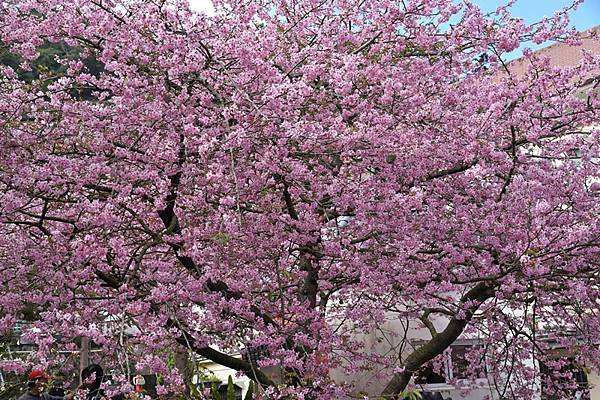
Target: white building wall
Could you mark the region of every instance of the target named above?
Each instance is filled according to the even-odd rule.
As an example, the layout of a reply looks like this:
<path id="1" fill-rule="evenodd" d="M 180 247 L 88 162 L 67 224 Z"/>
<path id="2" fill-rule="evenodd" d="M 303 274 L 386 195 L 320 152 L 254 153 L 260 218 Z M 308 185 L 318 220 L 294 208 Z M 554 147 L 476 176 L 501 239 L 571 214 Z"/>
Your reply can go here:
<path id="1" fill-rule="evenodd" d="M 600 400 L 600 374 L 597 372 L 593 371 L 586 377 L 588 378 L 588 382 L 590 385 L 590 400 Z"/>
<path id="2" fill-rule="evenodd" d="M 247 392 L 249 387 L 250 381 L 246 376 L 236 376 L 237 372 L 234 370 L 208 360 L 202 360 L 199 364 L 202 369 L 205 370 L 205 374 L 216 380 L 218 380 L 223 384 L 227 384 L 229 375 L 231 376 L 234 384 L 242 388 L 242 398 L 244 398 Z M 201 381 L 198 376 L 196 376 L 191 380 L 197 384 Z"/>

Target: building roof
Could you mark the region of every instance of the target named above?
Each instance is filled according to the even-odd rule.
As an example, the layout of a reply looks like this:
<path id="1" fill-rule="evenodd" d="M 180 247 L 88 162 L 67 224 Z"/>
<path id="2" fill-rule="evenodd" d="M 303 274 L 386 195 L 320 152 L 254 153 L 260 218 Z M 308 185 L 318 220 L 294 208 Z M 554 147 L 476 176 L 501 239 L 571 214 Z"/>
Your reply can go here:
<path id="1" fill-rule="evenodd" d="M 561 42 L 555 43 L 539 50 L 535 51 L 536 55 L 549 57 L 552 65 L 561 67 L 565 67 L 577 65 L 580 61 L 582 57 L 582 51 L 585 50 L 592 52 L 594 54 L 600 54 L 600 25 L 598 25 L 578 34 L 582 40 L 581 44 L 577 46 Z M 508 65 L 509 70 L 516 75 L 524 75 L 527 71 L 529 64 L 529 60 L 525 58 L 520 58 L 510 62 Z"/>

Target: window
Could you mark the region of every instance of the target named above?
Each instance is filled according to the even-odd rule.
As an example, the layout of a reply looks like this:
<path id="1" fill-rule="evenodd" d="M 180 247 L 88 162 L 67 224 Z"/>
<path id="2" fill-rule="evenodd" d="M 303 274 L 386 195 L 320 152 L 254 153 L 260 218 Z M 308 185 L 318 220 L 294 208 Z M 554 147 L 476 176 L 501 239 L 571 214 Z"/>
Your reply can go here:
<path id="1" fill-rule="evenodd" d="M 540 362 L 540 371 L 542 387 L 541 400 L 554 400 L 562 398 L 561 394 L 567 394 L 574 400 L 590 400 L 590 392 L 586 373 L 582 367 L 578 365 L 573 358 L 563 358 L 561 364 L 553 365 Z"/>
<path id="2" fill-rule="evenodd" d="M 446 375 L 445 371 L 435 371 L 433 364 L 427 364 L 421 368 L 416 374 L 415 381 L 416 384 L 434 384 L 445 383 L 446 381 L 445 375 Z"/>
<path id="3" fill-rule="evenodd" d="M 263 359 L 268 358 L 270 355 L 268 347 L 265 345 L 259 345 L 251 346 L 253 345 L 248 345 L 243 353 L 243 357 L 244 361 L 246 361 L 250 363 L 254 366 L 258 367 L 258 362 Z"/>
<path id="4" fill-rule="evenodd" d="M 417 385 L 432 384 L 440 384 L 447 383 L 454 379 L 463 380 L 482 379 L 486 379 L 487 373 L 483 356 L 478 360 L 473 360 L 472 357 L 479 358 L 474 350 L 474 346 L 479 346 L 475 344 L 453 344 L 451 347 L 451 354 L 448 360 L 444 361 L 441 365 L 435 365 L 431 363 L 424 365 L 415 375 L 414 381 Z M 473 369 L 470 372 L 469 368 Z"/>
<path id="5" fill-rule="evenodd" d="M 486 378 L 486 370 L 484 360 L 471 360 L 472 357 L 477 357 L 477 354 L 469 353 L 475 351 L 472 345 L 451 345 L 452 350 L 451 355 L 452 377 L 455 379 L 473 379 L 471 378 L 481 379 Z M 474 370 L 469 372 L 469 366 L 473 366 Z M 478 362 L 471 362 L 476 361 Z"/>
<path id="6" fill-rule="evenodd" d="M 578 160 L 582 158 L 582 150 L 579 148 L 572 148 L 566 152 L 566 157 L 569 159 L 573 159 Z"/>

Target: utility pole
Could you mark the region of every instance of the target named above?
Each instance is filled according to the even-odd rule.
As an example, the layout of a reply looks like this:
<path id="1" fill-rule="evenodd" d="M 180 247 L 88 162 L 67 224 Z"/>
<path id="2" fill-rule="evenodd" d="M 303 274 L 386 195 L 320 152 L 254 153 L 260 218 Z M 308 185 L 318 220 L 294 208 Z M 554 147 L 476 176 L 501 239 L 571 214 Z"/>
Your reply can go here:
<path id="1" fill-rule="evenodd" d="M 80 363 L 79 374 L 80 384 L 82 384 L 81 377 L 81 373 L 85 367 L 86 368 L 89 364 L 89 351 L 90 341 L 89 337 L 82 337 L 81 339 L 80 356 Z"/>

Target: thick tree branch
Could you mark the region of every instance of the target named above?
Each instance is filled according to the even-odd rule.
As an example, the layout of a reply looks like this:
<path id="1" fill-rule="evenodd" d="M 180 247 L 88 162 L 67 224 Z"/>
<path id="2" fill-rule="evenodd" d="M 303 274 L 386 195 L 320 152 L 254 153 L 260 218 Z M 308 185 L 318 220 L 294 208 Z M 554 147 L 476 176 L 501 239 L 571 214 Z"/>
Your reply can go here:
<path id="1" fill-rule="evenodd" d="M 431 180 L 450 175 L 458 173 L 463 172 L 476 165 L 480 160 L 476 159 L 472 161 L 467 163 L 462 162 L 450 168 L 436 171 L 429 173 L 425 178 L 425 180 Z"/>
<path id="2" fill-rule="evenodd" d="M 516 149 L 517 145 L 516 144 L 516 129 L 512 124 L 510 128 L 511 132 L 511 154 L 512 164 L 498 197 L 497 202 L 501 201 L 507 190 L 511 182 L 516 169 L 517 162 Z"/>
<path id="3" fill-rule="evenodd" d="M 430 313 L 431 315 L 431 311 L 432 310 L 428 309 L 419 317 L 420 320 L 430 332 L 432 338 L 438 335 L 438 333 L 433 324 L 429 318 Z"/>
<path id="4" fill-rule="evenodd" d="M 176 341 L 187 348 L 189 348 L 197 354 L 219 364 L 244 373 L 252 380 L 256 380 L 264 385 L 273 386 L 274 382 L 259 369 L 244 360 L 234 357 L 218 351 L 207 346 L 200 346 L 196 345 L 196 340 L 175 320 L 169 318 L 165 324 L 165 327 L 170 329 L 175 328 L 180 332 L 180 336 L 176 337 Z M 118 289 L 123 282 L 111 275 L 98 270 L 94 272 L 107 286 L 114 289 Z M 150 307 L 154 312 L 158 312 L 158 308 L 155 304 Z"/>
<path id="5" fill-rule="evenodd" d="M 265 374 L 259 369 L 254 367 L 250 362 L 245 361 L 242 359 L 231 356 L 207 346 L 197 346 L 195 339 L 180 326 L 176 321 L 169 319 L 166 325 L 170 328 L 175 327 L 179 330 L 180 336 L 176 338 L 178 343 L 192 350 L 197 354 L 219 364 L 237 371 L 243 372 L 246 376 L 252 380 L 256 380 L 260 383 L 267 386 L 273 386 L 276 384 Z"/>
<path id="6" fill-rule="evenodd" d="M 414 351 L 405 359 L 403 371 L 395 374 L 382 392 L 382 396 L 388 397 L 392 397 L 397 395 L 405 389 L 414 373 L 423 365 L 440 354 L 446 349 L 458 338 L 481 304 L 494 295 L 494 288 L 487 283 L 482 282 L 476 285 L 461 298 L 461 303 L 473 302 L 475 303 L 466 310 L 463 318 L 453 317 L 444 330 L 440 332 L 429 341 Z"/>

